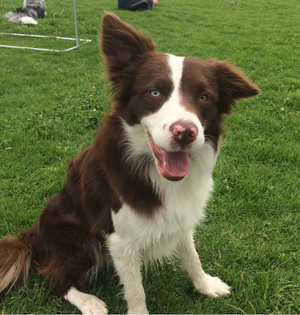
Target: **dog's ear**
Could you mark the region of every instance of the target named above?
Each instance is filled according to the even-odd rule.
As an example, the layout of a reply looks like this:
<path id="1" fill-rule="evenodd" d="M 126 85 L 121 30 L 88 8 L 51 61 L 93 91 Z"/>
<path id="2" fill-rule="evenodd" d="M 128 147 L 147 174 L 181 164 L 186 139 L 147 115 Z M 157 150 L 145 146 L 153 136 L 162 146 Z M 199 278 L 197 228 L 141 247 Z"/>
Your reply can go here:
<path id="1" fill-rule="evenodd" d="M 241 70 L 240 70 L 226 62 L 223 62 L 215 60 L 209 60 L 213 67 L 216 74 L 218 84 L 219 94 L 219 110 L 221 113 L 230 114 L 232 105 L 235 105 L 235 100 L 239 99 L 246 98 L 253 96 L 258 95 L 260 92 L 259 88 L 248 79 Z"/>
<path id="2" fill-rule="evenodd" d="M 136 73 L 137 69 L 146 59 L 148 53 L 155 51 L 155 46 L 153 41 L 149 35 L 140 33 L 130 25 L 122 21 L 115 15 L 110 13 L 106 13 L 103 18 L 102 27 L 102 34 L 100 42 L 100 47 L 104 54 L 108 77 L 112 84 L 113 85 L 114 99 L 126 101 L 126 97 L 128 97 L 128 91 Z"/>
<path id="3" fill-rule="evenodd" d="M 137 57 L 143 54 L 148 51 L 154 51 L 155 47 L 153 41 L 149 35 L 145 34 L 141 34 L 135 29 L 128 24 L 122 21 L 115 15 L 111 13 L 106 13 L 103 18 L 102 25 L 102 35 L 101 46 L 102 50 L 107 58 L 115 58 L 119 62 L 128 62 Z"/>

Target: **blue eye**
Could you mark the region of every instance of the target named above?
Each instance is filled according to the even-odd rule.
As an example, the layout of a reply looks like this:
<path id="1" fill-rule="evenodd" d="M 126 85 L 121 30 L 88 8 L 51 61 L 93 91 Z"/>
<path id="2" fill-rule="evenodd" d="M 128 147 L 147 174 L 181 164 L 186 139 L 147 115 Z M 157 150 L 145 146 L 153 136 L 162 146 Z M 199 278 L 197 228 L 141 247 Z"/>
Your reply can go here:
<path id="1" fill-rule="evenodd" d="M 156 97 L 160 97 L 161 95 L 159 91 L 155 90 L 150 92 L 152 96 Z"/>

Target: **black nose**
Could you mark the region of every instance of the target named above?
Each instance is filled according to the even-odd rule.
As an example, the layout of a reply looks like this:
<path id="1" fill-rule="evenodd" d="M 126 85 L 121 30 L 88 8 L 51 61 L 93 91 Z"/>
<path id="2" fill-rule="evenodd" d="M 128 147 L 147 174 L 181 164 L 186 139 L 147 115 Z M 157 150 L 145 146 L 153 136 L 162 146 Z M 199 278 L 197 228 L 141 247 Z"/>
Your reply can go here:
<path id="1" fill-rule="evenodd" d="M 169 130 L 172 135 L 172 137 L 176 142 L 182 146 L 189 144 L 194 141 L 197 137 L 198 133 L 198 129 L 196 125 L 192 122 L 191 121 L 187 121 L 179 120 L 171 125 L 169 129 Z"/>

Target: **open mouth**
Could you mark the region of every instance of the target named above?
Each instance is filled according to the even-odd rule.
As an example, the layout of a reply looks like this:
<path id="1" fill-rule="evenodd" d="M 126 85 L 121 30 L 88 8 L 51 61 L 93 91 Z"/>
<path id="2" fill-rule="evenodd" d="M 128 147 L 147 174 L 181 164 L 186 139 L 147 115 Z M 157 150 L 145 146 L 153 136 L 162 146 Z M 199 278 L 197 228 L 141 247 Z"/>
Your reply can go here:
<path id="1" fill-rule="evenodd" d="M 157 146 L 154 141 L 150 133 L 148 133 L 148 136 L 151 147 L 157 161 L 158 170 L 162 176 L 169 180 L 174 181 L 178 181 L 184 178 L 188 172 L 189 166 L 189 159 L 190 155 L 187 153 L 182 151 L 174 152 L 169 152 L 165 151 Z"/>

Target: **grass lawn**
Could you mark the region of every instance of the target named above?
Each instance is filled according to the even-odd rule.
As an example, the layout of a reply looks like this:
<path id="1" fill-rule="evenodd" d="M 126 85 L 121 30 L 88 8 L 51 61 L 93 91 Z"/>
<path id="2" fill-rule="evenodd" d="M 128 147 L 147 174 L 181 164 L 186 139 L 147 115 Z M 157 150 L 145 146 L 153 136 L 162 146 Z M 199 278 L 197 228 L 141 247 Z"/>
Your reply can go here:
<path id="1" fill-rule="evenodd" d="M 248 101 L 241 101 L 227 121 L 227 136 L 214 173 L 215 191 L 207 208 L 207 218 L 195 233 L 197 248 L 205 270 L 212 275 L 217 275 L 232 287 L 232 295 L 218 300 L 199 295 L 193 290 L 191 282 L 176 263 L 167 262 L 164 266 L 150 269 L 143 275 L 149 312 L 157 313 L 300 313 L 300 93 L 300 31 L 299 27 L 300 5 L 299 0 L 192 0 L 186 1 L 160 0 L 160 5 L 151 11 L 135 13 L 117 10 L 117 0 L 87 0 L 76 3 L 80 37 L 93 40 L 74 51 L 66 53 L 43 52 L 0 48 L 0 236 L 17 233 L 35 223 L 41 210 L 51 195 L 60 190 L 64 183 L 66 162 L 91 143 L 102 115 L 110 106 L 110 89 L 104 78 L 98 43 L 101 17 L 105 11 L 115 12 L 123 19 L 139 29 L 144 28 L 152 34 L 158 51 L 206 59 L 211 58 L 226 60 L 243 69 L 250 79 L 261 88 L 261 95 Z M 0 313 L 77 313 L 77 309 L 52 293 L 44 280 L 38 276 L 33 266 L 28 286 L 0 294 Z M 4 32 L 74 37 L 71 1 L 47 0 L 47 17 L 34 27 L 14 25 L 1 18 L 5 13 L 21 5 L 22 0 L 2 1 L 0 12 L 0 31 Z M 99 275 L 97 283 L 89 288 L 88 293 L 95 294 L 107 303 L 110 313 L 125 313 L 126 307 L 114 271 L 110 269 Z M 0 34 L 0 43 L 60 49 L 69 48 L 73 43 L 49 39 L 18 38 Z"/>

